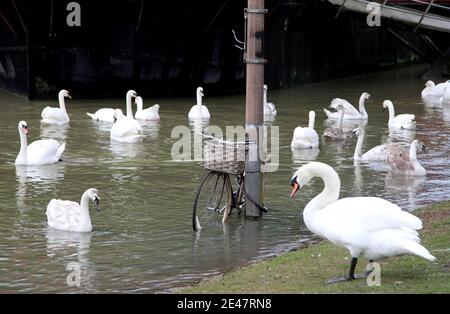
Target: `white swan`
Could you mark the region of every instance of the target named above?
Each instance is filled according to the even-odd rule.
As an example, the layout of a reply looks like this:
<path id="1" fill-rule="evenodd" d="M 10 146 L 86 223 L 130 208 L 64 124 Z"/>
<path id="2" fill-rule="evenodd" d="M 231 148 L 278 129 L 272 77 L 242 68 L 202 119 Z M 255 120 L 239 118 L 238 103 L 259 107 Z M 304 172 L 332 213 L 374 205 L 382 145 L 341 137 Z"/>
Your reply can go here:
<path id="1" fill-rule="evenodd" d="M 60 108 L 49 107 L 49 106 L 45 107 L 42 112 L 41 115 L 42 118 L 41 123 L 48 124 L 56 124 L 60 125 L 69 123 L 70 120 L 66 110 L 65 103 L 65 97 L 70 98 L 71 97 L 68 91 L 63 89 L 59 92 L 58 97 Z"/>
<path id="2" fill-rule="evenodd" d="M 65 149 L 65 143 L 60 144 L 60 143 L 52 139 L 38 140 L 33 142 L 29 145 L 27 145 L 27 141 L 28 129 L 26 121 L 20 121 L 18 124 L 18 128 L 20 139 L 21 144 L 19 153 L 15 161 L 15 165 L 41 165 L 52 164 L 60 161 L 60 158 Z"/>
<path id="3" fill-rule="evenodd" d="M 337 127 L 330 127 L 325 130 L 322 136 L 322 138 L 326 140 L 337 141 L 341 141 L 346 139 L 346 136 L 342 129 L 343 120 L 345 115 L 344 112 L 344 107 L 340 104 L 338 104 L 336 108 L 336 109 L 339 114 L 339 118 L 337 122 Z"/>
<path id="4" fill-rule="evenodd" d="M 94 120 L 98 121 L 109 122 L 114 122 L 114 109 L 112 108 L 102 108 L 93 113 L 85 113 Z M 129 90 L 126 95 L 126 103 L 127 117 L 129 117 L 129 113 L 131 112 L 131 117 L 132 115 L 132 98 L 133 98 L 137 97 L 137 93 L 133 90 Z"/>
<path id="5" fill-rule="evenodd" d="M 389 116 L 388 125 L 389 129 L 405 129 L 409 130 L 417 128 L 416 127 L 415 115 L 413 114 L 400 114 L 396 116 L 395 115 L 395 111 L 393 103 L 389 100 L 385 100 L 383 103 L 383 109 L 384 111 L 387 107 L 389 112 Z"/>
<path id="6" fill-rule="evenodd" d="M 80 203 L 65 200 L 53 199 L 48 204 L 46 213 L 48 226 L 54 229 L 75 232 L 92 232 L 92 225 L 89 212 L 89 198 L 93 201 L 98 212 L 100 210 L 98 205 L 100 200 L 98 190 L 94 188 L 90 188 L 83 193 Z"/>
<path id="7" fill-rule="evenodd" d="M 442 97 L 447 87 L 450 87 L 450 81 L 443 82 L 436 85 L 433 81 L 430 80 L 425 83 L 425 87 L 422 91 L 421 94 L 422 98 L 439 97 L 437 98 Z"/>
<path id="8" fill-rule="evenodd" d="M 318 177 L 323 180 L 324 188 L 322 192 L 310 201 L 305 207 L 303 213 L 304 222 L 310 231 L 340 247 L 347 249 L 352 257 L 350 270 L 347 276 L 334 279 L 328 282 L 335 282 L 343 280 L 352 280 L 359 277 L 354 274 L 357 259 L 361 255 L 372 261 L 394 256 L 405 255 L 416 255 L 431 261 L 436 260 L 426 248 L 421 245 L 417 230 L 422 229 L 422 223 L 420 219 L 405 211 L 396 205 L 384 199 L 376 197 L 352 197 L 339 199 L 341 183 L 338 175 L 332 167 L 320 162 L 312 162 L 301 167 L 296 171 L 291 180 L 292 189 L 291 198 L 313 178 Z"/>
<path id="9" fill-rule="evenodd" d="M 202 105 L 202 97 L 204 96 L 202 87 L 198 87 L 196 91 L 196 94 L 197 104 L 193 106 L 190 110 L 188 114 L 188 118 L 191 119 L 210 119 L 210 114 L 208 108 L 204 105 Z"/>
<path id="10" fill-rule="evenodd" d="M 345 115 L 344 118 L 346 120 L 367 120 L 368 116 L 367 112 L 365 108 L 365 101 L 369 99 L 371 96 L 368 92 L 363 92 L 359 99 L 359 111 L 346 100 L 338 98 L 333 99 L 329 107 L 336 109 L 339 104 L 343 106 Z M 324 108 L 324 111 L 328 118 L 336 120 L 340 117 L 338 112 L 331 112 Z"/>
<path id="11" fill-rule="evenodd" d="M 310 110 L 309 115 L 309 123 L 308 127 L 296 127 L 294 131 L 292 140 L 291 144 L 291 148 L 296 149 L 298 148 L 303 149 L 317 148 L 319 145 L 319 140 L 317 132 L 314 130 L 315 118 L 315 112 Z"/>
<path id="12" fill-rule="evenodd" d="M 137 106 L 137 110 L 135 114 L 135 119 L 141 120 L 152 121 L 160 120 L 159 112 L 158 112 L 160 107 L 157 103 L 151 107 L 144 109 L 143 108 L 143 102 L 142 98 L 138 96 L 138 97 L 135 98 L 135 102 Z"/>
<path id="13" fill-rule="evenodd" d="M 378 145 L 372 148 L 364 154 L 361 152 L 365 134 L 364 130 L 360 128 L 357 128 L 352 131 L 353 135 L 358 137 L 357 142 L 354 153 L 354 160 L 361 161 L 386 161 L 387 155 L 389 151 L 392 154 L 397 154 L 405 150 L 401 143 L 391 143 Z"/>
<path id="14" fill-rule="evenodd" d="M 112 127 L 110 132 L 110 136 L 111 140 L 124 143 L 133 143 L 142 142 L 144 137 L 143 132 L 142 126 L 135 119 L 131 118 L 125 117 L 121 109 L 116 109 L 114 113 L 115 120 L 116 120 Z"/>
<path id="15" fill-rule="evenodd" d="M 267 94 L 268 88 L 266 84 L 264 84 L 263 91 L 263 95 L 264 113 L 264 117 L 265 115 L 266 119 L 270 119 L 270 116 L 274 117 L 277 115 L 277 111 L 274 103 L 270 102 L 267 101 Z"/>
<path id="16" fill-rule="evenodd" d="M 426 148 L 423 143 L 416 139 L 411 144 L 409 152 L 404 149 L 402 150 L 388 151 L 386 160 L 392 172 L 405 175 L 418 176 L 425 176 L 426 172 L 425 168 L 418 162 L 417 157 L 417 151 L 422 151 L 426 153 Z"/>

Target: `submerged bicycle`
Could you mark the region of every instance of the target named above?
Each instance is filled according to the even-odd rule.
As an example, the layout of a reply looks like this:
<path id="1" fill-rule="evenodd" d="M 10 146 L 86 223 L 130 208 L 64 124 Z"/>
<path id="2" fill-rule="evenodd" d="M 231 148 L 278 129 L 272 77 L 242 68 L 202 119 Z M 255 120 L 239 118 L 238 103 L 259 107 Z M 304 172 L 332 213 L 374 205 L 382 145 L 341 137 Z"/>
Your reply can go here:
<path id="1" fill-rule="evenodd" d="M 206 141 L 204 147 L 204 158 L 203 167 L 209 171 L 202 180 L 195 197 L 194 201 L 192 217 L 192 226 L 194 231 L 199 231 L 208 226 L 225 223 L 227 219 L 231 214 L 233 210 L 237 210 L 239 216 L 245 211 L 245 202 L 250 201 L 257 205 L 262 211 L 267 212 L 267 209 L 254 201 L 246 192 L 244 188 L 245 184 L 245 154 L 248 148 L 249 142 L 230 142 L 221 140 L 216 138 L 213 138 Z M 232 186 L 231 176 L 235 176 L 236 188 L 234 191 Z"/>

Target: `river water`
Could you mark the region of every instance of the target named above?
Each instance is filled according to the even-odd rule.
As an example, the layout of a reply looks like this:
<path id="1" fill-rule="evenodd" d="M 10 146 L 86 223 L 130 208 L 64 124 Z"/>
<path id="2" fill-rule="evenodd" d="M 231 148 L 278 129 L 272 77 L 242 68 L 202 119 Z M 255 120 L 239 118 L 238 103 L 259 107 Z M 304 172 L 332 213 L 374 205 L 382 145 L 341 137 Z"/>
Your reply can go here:
<path id="1" fill-rule="evenodd" d="M 269 92 L 268 99 L 276 104 L 279 113 L 272 125 L 280 126 L 280 162 L 278 170 L 265 176 L 265 202 L 270 211 L 260 221 L 247 220 L 234 215 L 224 227 L 195 234 L 191 228 L 191 210 L 196 188 L 205 172 L 197 162 L 174 162 L 171 157 L 171 148 L 176 139 L 171 138 L 172 129 L 179 125 L 190 126 L 186 116 L 196 97 L 159 99 L 161 122 L 144 124 L 145 141 L 141 144 L 114 144 L 109 141 L 109 124 L 100 124 L 90 120 L 85 113 L 103 107 L 124 107 L 124 99 L 90 100 L 69 100 L 67 106 L 71 120 L 68 128 L 41 127 L 39 120 L 42 108 L 47 105 L 56 106 L 56 101 L 30 101 L 5 93 L 0 94 L 1 113 L 0 120 L 0 292 L 166 292 L 173 288 L 188 285 L 204 278 L 295 247 L 312 238 L 302 222 L 301 209 L 323 187 L 318 179 L 302 190 L 296 200 L 290 200 L 289 178 L 299 166 L 313 159 L 331 164 L 338 172 L 342 182 L 341 196 L 379 196 L 395 202 L 407 211 L 449 197 L 450 107 L 423 104 L 419 96 L 423 85 L 420 75 L 426 69 L 422 66 L 415 66 L 324 83 Z M 355 105 L 362 91 L 368 91 L 373 97 L 366 105 L 369 117 L 363 151 L 382 142 L 420 138 L 425 144 L 429 152 L 419 154 L 419 160 L 428 171 L 427 178 L 404 178 L 390 175 L 385 164 L 354 164 L 352 159 L 355 141 L 320 146 L 320 152 L 291 151 L 290 145 L 293 129 L 298 125 L 307 125 L 308 111 L 312 109 L 317 111 L 316 128 L 321 135 L 326 126 L 323 110 L 334 97 L 346 98 Z M 100 191 L 102 212 L 91 211 L 94 232 L 83 234 L 56 231 L 47 228 L 45 212 L 49 199 L 58 198 L 79 201 L 82 193 L 92 186 Z M 48 137 L 66 141 L 67 146 L 61 163 L 43 167 L 17 167 L 13 164 L 19 148 L 17 124 L 21 119 L 28 121 L 30 141 Z M 244 118 L 244 96 L 209 97 L 206 89 L 204 103 L 209 107 L 212 117 L 210 124 L 221 126 L 241 124 Z M 414 113 L 418 122 L 417 131 L 400 134 L 389 133 L 387 129 L 387 112 L 381 111 L 384 98 L 393 100 L 398 113 Z M 66 284 L 73 265 L 80 268 L 80 287 Z M 153 104 L 155 100 L 145 98 L 144 103 Z"/>

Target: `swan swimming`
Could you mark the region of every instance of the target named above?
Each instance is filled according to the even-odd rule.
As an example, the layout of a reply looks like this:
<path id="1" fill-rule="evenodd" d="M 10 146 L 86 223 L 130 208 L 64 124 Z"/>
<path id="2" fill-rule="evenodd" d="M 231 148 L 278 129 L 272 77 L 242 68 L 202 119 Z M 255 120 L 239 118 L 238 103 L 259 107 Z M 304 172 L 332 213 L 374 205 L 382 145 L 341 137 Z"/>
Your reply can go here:
<path id="1" fill-rule="evenodd" d="M 133 143 L 142 142 L 144 137 L 143 132 L 142 126 L 133 117 L 131 118 L 125 117 L 121 109 L 115 109 L 114 115 L 115 121 L 112 127 L 110 132 L 110 136 L 111 140 L 124 143 Z"/>
<path id="2" fill-rule="evenodd" d="M 72 98 L 67 90 L 62 89 L 58 95 L 58 99 L 60 107 L 58 108 L 48 106 L 44 108 L 41 114 L 41 119 L 42 117 L 41 123 L 46 124 L 55 124 L 60 125 L 69 123 L 70 120 L 66 110 L 65 103 L 65 98 Z"/>
<path id="3" fill-rule="evenodd" d="M 421 94 L 422 98 L 437 97 L 437 98 L 442 97 L 445 91 L 449 86 L 450 88 L 450 80 L 436 85 L 433 81 L 430 80 L 425 83 L 425 87 L 422 91 Z"/>
<path id="4" fill-rule="evenodd" d="M 303 215 L 305 224 L 310 231 L 340 247 L 347 249 L 352 257 L 348 275 L 332 279 L 327 283 L 352 280 L 369 275 L 355 275 L 355 269 L 358 259 L 361 255 L 365 257 L 371 262 L 390 257 L 404 255 L 416 255 L 431 261 L 436 259 L 426 248 L 421 245 L 418 230 L 422 229 L 422 221 L 415 216 L 403 210 L 398 206 L 384 199 L 376 197 L 351 197 L 339 199 L 341 184 L 339 177 L 335 170 L 327 164 L 316 162 L 311 162 L 299 168 L 291 178 L 292 193 L 290 198 L 294 198 L 298 190 L 302 188 L 315 177 L 322 178 L 325 187 L 322 192 L 311 200 L 304 208 Z"/>
<path id="5" fill-rule="evenodd" d="M 99 121 L 105 122 L 109 122 L 113 123 L 115 121 L 114 118 L 114 110 L 116 109 L 110 108 L 100 108 L 102 109 L 98 109 L 95 113 L 85 113 L 94 120 Z M 129 113 L 130 110 L 132 115 L 132 98 L 133 98 L 137 97 L 137 93 L 133 90 L 129 90 L 126 94 L 126 103 L 127 117 Z"/>
<path id="6" fill-rule="evenodd" d="M 208 108 L 204 105 L 202 105 L 202 97 L 204 96 L 202 87 L 198 87 L 196 91 L 196 94 L 197 104 L 193 106 L 190 110 L 188 114 L 188 118 L 191 119 L 210 119 L 210 114 Z"/>
<path id="7" fill-rule="evenodd" d="M 270 102 L 267 101 L 267 94 L 268 88 L 266 84 L 264 84 L 263 89 L 263 95 L 264 113 L 265 119 L 269 119 L 274 117 L 277 115 L 277 111 L 274 103 Z"/>
<path id="8" fill-rule="evenodd" d="M 405 149 L 401 150 L 389 151 L 388 152 L 386 160 L 392 172 L 399 174 L 409 175 L 414 176 L 425 176 L 426 172 L 425 168 L 418 162 L 417 157 L 417 151 L 421 151 L 426 153 L 426 148 L 423 143 L 416 139 L 411 144 L 409 152 Z"/>
<path id="9" fill-rule="evenodd" d="M 54 229 L 66 231 L 79 232 L 92 232 L 92 225 L 89 212 L 89 198 L 93 201 L 97 210 L 100 211 L 99 206 L 100 200 L 98 190 L 94 188 L 90 188 L 83 193 L 80 203 L 66 200 L 52 199 L 48 204 L 46 213 L 48 226 Z"/>
<path id="10" fill-rule="evenodd" d="M 20 150 L 15 161 L 15 165 L 41 165 L 52 164 L 60 161 L 61 156 L 65 149 L 65 143 L 61 144 L 55 140 L 51 139 L 38 140 L 33 142 L 29 145 L 27 145 L 27 137 L 29 133 L 27 123 L 24 121 L 20 121 L 18 124 L 18 129 L 20 137 Z"/>
<path id="11" fill-rule="evenodd" d="M 388 125 L 389 129 L 404 129 L 408 130 L 415 129 L 416 127 L 415 115 L 413 114 L 400 114 L 396 116 L 394 106 L 391 100 L 385 100 L 383 103 L 383 109 L 384 111 L 387 107 L 389 112 L 389 116 Z"/>
<path id="12" fill-rule="evenodd" d="M 309 123 L 308 127 L 296 127 L 294 131 L 291 146 L 292 149 L 304 149 L 317 148 L 319 145 L 319 140 L 317 132 L 314 130 L 315 118 L 315 111 L 309 111 Z"/>
<path id="13" fill-rule="evenodd" d="M 344 112 L 344 107 L 340 104 L 338 104 L 336 108 L 339 114 L 339 118 L 337 122 L 337 127 L 330 127 L 325 130 L 322 136 L 323 139 L 334 141 L 341 141 L 346 139 L 346 136 L 342 129 L 343 120 L 345 115 Z"/>
<path id="14" fill-rule="evenodd" d="M 391 143 L 378 145 L 372 148 L 364 154 L 361 152 L 365 134 L 364 130 L 361 128 L 357 128 L 352 131 L 353 136 L 357 136 L 357 143 L 355 149 L 354 156 L 354 160 L 361 161 L 386 161 L 387 155 L 389 151 L 391 154 L 398 153 L 400 149 L 402 152 L 404 149 L 400 143 Z"/>
<path id="15" fill-rule="evenodd" d="M 144 109 L 143 108 L 143 99 L 139 96 L 135 97 L 135 102 L 137 106 L 137 110 L 135 114 L 135 119 L 139 120 L 154 121 L 160 120 L 159 112 L 158 112 L 160 107 L 157 103 L 151 107 Z"/>
<path id="16" fill-rule="evenodd" d="M 368 120 L 368 116 L 367 112 L 365 108 L 365 101 L 370 99 L 371 95 L 367 92 L 363 92 L 360 97 L 359 102 L 359 111 L 352 105 L 348 101 L 344 99 L 337 98 L 333 99 L 329 107 L 336 109 L 338 105 L 342 105 L 344 109 L 344 114 L 345 112 L 344 119 L 347 120 Z M 324 111 L 328 118 L 336 120 L 339 118 L 339 112 L 331 112 L 324 108 Z"/>

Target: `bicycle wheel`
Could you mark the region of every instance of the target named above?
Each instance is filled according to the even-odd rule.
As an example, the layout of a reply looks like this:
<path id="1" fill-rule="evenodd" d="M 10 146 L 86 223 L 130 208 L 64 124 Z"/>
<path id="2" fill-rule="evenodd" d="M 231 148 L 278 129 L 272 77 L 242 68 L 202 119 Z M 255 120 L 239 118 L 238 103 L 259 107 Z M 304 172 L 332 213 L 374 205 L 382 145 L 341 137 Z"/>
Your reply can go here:
<path id="1" fill-rule="evenodd" d="M 194 202 L 192 220 L 193 231 L 199 231 L 203 228 L 215 225 L 220 225 L 225 222 L 231 211 L 231 198 L 232 190 L 230 178 L 228 174 L 213 171 L 207 174 L 202 181 L 196 194 Z"/>

